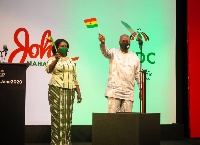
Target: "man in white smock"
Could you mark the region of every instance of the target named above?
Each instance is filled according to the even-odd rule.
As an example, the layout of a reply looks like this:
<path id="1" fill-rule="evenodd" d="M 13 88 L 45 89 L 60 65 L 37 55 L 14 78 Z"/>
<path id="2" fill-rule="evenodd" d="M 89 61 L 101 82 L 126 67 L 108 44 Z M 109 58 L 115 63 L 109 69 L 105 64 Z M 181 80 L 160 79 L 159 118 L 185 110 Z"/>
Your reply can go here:
<path id="1" fill-rule="evenodd" d="M 121 35 L 119 41 L 120 49 L 109 49 L 105 44 L 105 37 L 101 34 L 99 34 L 99 41 L 101 42 L 100 47 L 100 49 L 103 55 L 104 56 L 109 59 L 109 73 L 106 91 L 105 95 L 108 99 L 108 113 L 125 112 L 132 112 L 133 105 L 134 99 L 134 80 L 136 80 L 138 85 L 138 88 L 140 88 L 140 61 L 137 55 L 131 51 L 129 50 L 130 44 L 130 40 L 129 36 L 125 34 Z"/>

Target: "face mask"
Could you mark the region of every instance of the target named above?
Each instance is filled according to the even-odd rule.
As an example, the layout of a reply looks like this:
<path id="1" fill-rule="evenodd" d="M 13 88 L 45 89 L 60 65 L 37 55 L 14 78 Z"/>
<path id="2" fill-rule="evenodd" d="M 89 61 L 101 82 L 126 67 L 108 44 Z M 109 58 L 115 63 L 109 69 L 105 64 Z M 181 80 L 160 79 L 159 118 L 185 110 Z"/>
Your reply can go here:
<path id="1" fill-rule="evenodd" d="M 129 49 L 130 46 L 131 45 L 126 42 L 122 42 L 121 44 L 120 42 L 120 49 L 121 47 L 124 51 L 125 50 Z"/>
<path id="2" fill-rule="evenodd" d="M 58 49 L 58 53 L 63 56 L 66 56 L 68 51 L 68 48 L 64 47 L 62 47 Z"/>

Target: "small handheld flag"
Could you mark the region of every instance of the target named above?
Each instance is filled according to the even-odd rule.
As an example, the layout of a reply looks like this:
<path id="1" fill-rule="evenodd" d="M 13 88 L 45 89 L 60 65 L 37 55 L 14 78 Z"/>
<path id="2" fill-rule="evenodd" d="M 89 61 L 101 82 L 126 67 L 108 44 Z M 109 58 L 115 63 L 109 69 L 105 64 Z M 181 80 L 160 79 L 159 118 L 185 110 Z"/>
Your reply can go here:
<path id="1" fill-rule="evenodd" d="M 52 36 L 48 36 L 50 37 L 46 38 L 51 45 L 55 46 L 55 44 L 53 40 Z"/>
<path id="2" fill-rule="evenodd" d="M 56 51 L 57 49 L 52 36 L 50 36 L 46 38 L 51 45 L 55 47 Z"/>
<path id="3" fill-rule="evenodd" d="M 87 27 L 87 28 L 91 28 L 98 27 L 98 23 L 96 18 L 88 18 L 90 19 L 85 19 L 84 21 Z"/>
<path id="4" fill-rule="evenodd" d="M 85 19 L 84 22 L 88 29 L 89 28 L 93 28 L 98 27 L 99 31 L 100 34 L 100 28 L 98 22 L 96 18 L 87 18 L 89 19 Z"/>

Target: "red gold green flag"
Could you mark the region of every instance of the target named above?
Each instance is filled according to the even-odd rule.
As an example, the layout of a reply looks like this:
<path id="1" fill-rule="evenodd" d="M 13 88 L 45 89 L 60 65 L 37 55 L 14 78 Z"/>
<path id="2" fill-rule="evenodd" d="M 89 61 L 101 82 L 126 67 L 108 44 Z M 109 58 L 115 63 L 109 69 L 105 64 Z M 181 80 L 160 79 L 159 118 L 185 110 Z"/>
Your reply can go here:
<path id="1" fill-rule="evenodd" d="M 96 18 L 88 18 L 90 19 L 85 19 L 84 21 L 87 27 L 87 28 L 91 28 L 98 27 L 98 23 Z"/>
<path id="2" fill-rule="evenodd" d="M 55 46 L 55 44 L 53 40 L 52 36 L 47 37 L 49 38 L 45 38 L 47 39 L 49 43 L 51 43 L 52 46 Z"/>

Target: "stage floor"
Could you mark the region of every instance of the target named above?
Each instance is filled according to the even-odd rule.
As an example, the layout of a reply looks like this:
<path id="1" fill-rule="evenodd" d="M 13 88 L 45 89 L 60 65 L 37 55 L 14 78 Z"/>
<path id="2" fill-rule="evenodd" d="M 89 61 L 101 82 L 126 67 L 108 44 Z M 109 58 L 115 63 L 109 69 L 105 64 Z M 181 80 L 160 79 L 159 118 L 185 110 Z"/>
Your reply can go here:
<path id="1" fill-rule="evenodd" d="M 200 145 L 200 139 L 186 139 L 182 140 L 173 140 L 161 141 L 160 145 Z M 72 145 L 92 145 L 92 143 L 90 142 L 76 142 L 72 143 Z M 49 143 L 25 143 L 25 145 L 49 145 Z"/>

